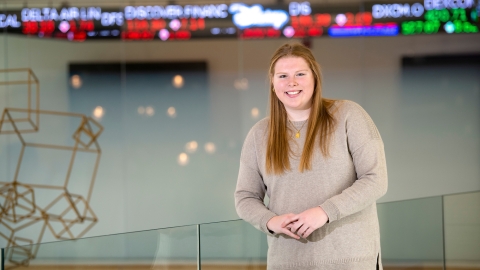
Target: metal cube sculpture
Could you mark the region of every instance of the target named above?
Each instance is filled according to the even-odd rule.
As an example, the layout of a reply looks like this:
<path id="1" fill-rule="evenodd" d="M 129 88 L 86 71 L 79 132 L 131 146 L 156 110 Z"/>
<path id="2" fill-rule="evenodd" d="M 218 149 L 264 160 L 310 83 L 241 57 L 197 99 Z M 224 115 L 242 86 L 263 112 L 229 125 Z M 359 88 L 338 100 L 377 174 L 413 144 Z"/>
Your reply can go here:
<path id="1" fill-rule="evenodd" d="M 26 85 L 26 96 L 27 104 L 26 108 L 4 108 L 0 118 L 0 136 L 13 136 L 20 147 L 18 154 L 18 161 L 14 170 L 13 179 L 0 179 L 0 236 L 7 241 L 7 252 L 5 256 L 12 267 L 27 266 L 30 260 L 35 258 L 38 248 L 47 229 L 58 239 L 73 239 L 80 238 L 98 222 L 98 218 L 90 207 L 90 201 L 101 155 L 101 150 L 97 140 L 104 128 L 92 118 L 82 114 L 75 113 L 40 110 L 39 95 L 39 81 L 33 72 L 29 69 L 11 69 L 9 70 L 0 70 L 0 73 L 24 73 L 25 79 L 0 82 L 0 85 Z M 28 181 L 20 178 L 21 172 L 29 169 L 25 161 L 29 154 L 28 149 L 42 149 L 50 151 L 63 151 L 67 153 L 69 158 L 64 178 L 61 183 L 47 184 L 42 184 L 35 181 L 35 173 L 30 173 Z M 42 143 L 31 139 L 41 130 L 55 134 L 56 130 L 40 125 L 40 119 L 47 116 L 74 119 L 78 120 L 78 125 L 70 137 L 70 143 Z M 92 171 L 80 171 L 81 175 L 90 175 L 86 182 L 82 180 L 81 184 L 88 187 L 86 194 L 72 193 L 71 180 L 79 153 L 88 154 L 94 162 Z M 38 234 L 36 239 L 22 236 L 25 232 L 35 229 Z"/>

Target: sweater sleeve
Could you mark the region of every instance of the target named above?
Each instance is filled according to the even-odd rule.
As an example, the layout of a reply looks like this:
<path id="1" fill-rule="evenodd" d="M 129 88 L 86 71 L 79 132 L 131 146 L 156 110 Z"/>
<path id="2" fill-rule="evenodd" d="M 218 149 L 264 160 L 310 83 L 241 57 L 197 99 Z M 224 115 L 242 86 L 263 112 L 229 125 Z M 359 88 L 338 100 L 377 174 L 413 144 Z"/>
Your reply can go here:
<path id="1" fill-rule="evenodd" d="M 337 220 L 362 210 L 372 204 L 386 193 L 388 184 L 384 146 L 380 135 L 375 125 L 370 117 L 362 107 L 352 101 L 347 101 L 345 105 L 347 109 L 344 123 L 337 123 L 340 125 L 344 124 L 346 132 L 349 151 L 352 157 L 357 179 L 352 185 L 344 190 L 339 194 L 332 197 L 320 205 L 327 214 L 330 222 Z"/>
<path id="2" fill-rule="evenodd" d="M 238 178 L 235 193 L 235 205 L 237 213 L 239 217 L 250 223 L 256 228 L 268 234 L 271 234 L 266 225 L 269 220 L 276 215 L 265 206 L 264 199 L 266 191 L 266 187 L 259 169 L 258 168 L 256 148 L 255 144 L 254 127 L 249 133 L 246 138 L 242 150 Z"/>

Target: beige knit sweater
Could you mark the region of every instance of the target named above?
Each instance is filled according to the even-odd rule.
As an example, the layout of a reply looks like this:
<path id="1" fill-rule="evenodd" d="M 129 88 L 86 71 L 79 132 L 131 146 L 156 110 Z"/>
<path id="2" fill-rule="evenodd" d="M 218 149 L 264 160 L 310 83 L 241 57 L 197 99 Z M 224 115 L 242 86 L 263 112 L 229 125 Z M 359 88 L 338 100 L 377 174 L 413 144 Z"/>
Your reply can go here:
<path id="1" fill-rule="evenodd" d="M 238 179 L 235 194 L 235 202 L 238 215 L 258 229 L 266 233 L 269 246 L 267 264 L 267 269 L 277 269 L 374 270 L 380 253 L 380 245 L 379 228 L 375 201 L 385 194 L 387 189 L 387 173 L 383 142 L 372 120 L 362 107 L 351 101 L 337 101 L 333 110 L 337 124 L 330 148 L 330 158 L 324 158 L 319 149 L 313 156 L 312 170 L 302 173 L 298 172 L 299 161 L 305 138 L 307 124 L 303 126 L 300 138 L 296 139 L 292 136 L 291 147 L 295 154 L 290 157 L 291 170 L 279 176 L 265 174 L 266 147 L 269 119 L 265 118 L 252 127 L 245 140 L 242 151 Z M 271 234 L 266 227 L 267 222 L 274 216 L 290 213 L 299 213 L 316 206 L 321 206 L 329 217 L 329 222 L 315 231 L 306 239 L 297 240 L 282 234 Z M 306 122 L 293 122 L 298 130 Z M 266 194 L 269 198 L 269 204 L 265 207 L 264 200 Z"/>

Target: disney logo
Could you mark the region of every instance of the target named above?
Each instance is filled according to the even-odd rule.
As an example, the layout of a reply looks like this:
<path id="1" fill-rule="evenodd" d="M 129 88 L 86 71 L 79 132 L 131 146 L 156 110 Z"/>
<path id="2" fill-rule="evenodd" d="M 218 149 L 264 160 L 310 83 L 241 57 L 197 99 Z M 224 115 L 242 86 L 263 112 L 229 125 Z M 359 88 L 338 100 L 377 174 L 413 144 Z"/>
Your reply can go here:
<path id="1" fill-rule="evenodd" d="M 287 12 L 282 10 L 272 10 L 268 9 L 264 10 L 262 6 L 258 4 L 248 7 L 247 5 L 240 3 L 235 3 L 230 5 L 229 10 L 230 13 L 233 14 L 233 21 L 236 26 L 241 29 L 255 26 L 260 27 L 268 27 L 270 26 L 276 29 L 278 29 L 282 27 L 288 22 L 289 18 Z"/>

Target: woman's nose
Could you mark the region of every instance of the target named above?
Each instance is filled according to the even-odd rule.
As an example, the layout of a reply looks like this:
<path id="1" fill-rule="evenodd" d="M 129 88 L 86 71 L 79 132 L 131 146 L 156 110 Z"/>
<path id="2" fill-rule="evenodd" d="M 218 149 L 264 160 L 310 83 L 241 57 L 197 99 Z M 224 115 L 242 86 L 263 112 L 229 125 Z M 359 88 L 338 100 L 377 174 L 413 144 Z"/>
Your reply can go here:
<path id="1" fill-rule="evenodd" d="M 288 85 L 291 86 L 296 86 L 297 84 L 296 80 L 294 77 L 292 78 L 288 81 Z"/>

